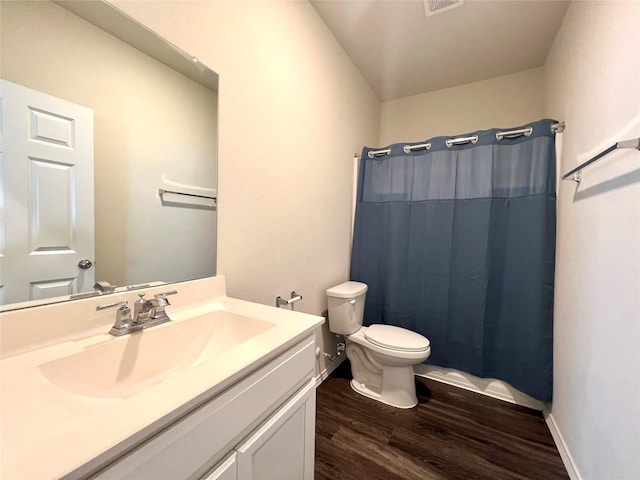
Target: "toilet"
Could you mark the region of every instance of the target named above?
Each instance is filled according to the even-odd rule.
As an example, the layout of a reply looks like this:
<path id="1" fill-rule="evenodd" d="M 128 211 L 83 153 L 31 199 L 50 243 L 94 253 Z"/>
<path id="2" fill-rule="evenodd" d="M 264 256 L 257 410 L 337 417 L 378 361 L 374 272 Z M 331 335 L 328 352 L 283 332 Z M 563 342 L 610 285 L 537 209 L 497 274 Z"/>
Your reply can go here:
<path id="1" fill-rule="evenodd" d="M 356 392 L 389 405 L 400 408 L 411 408 L 418 404 L 416 393 L 413 367 L 425 361 L 430 356 L 430 343 L 428 339 L 417 333 L 395 326 L 376 324 L 366 327 L 362 326 L 367 285 L 360 282 L 348 281 L 327 290 L 328 304 L 329 328 L 331 332 L 343 335 L 346 340 L 346 354 L 350 361 L 353 379 L 349 383 Z"/>

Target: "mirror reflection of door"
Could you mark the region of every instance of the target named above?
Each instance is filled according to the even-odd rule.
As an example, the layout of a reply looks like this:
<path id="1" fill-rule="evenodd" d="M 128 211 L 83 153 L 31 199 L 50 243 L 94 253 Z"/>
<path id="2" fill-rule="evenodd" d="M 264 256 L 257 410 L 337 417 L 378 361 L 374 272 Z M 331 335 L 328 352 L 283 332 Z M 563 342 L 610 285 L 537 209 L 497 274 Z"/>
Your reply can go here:
<path id="1" fill-rule="evenodd" d="M 2 304 L 22 302 L 92 290 L 95 282 L 95 269 L 84 260 L 94 261 L 93 113 L 91 109 L 2 80 L 1 86 L 2 106 L 1 126 L 2 130 L 2 185 L 1 200 L 4 208 L 0 234 L 1 259 L 0 300 Z"/>

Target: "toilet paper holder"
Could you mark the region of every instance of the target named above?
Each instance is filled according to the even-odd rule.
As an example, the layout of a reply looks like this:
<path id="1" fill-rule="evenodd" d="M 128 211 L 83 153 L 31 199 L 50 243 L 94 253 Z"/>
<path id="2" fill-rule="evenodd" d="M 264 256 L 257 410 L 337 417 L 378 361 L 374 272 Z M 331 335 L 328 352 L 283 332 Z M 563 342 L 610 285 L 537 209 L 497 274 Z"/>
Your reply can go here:
<path id="1" fill-rule="evenodd" d="M 293 309 L 293 304 L 298 301 L 302 300 L 302 296 L 298 294 L 294 291 L 291 291 L 289 299 L 285 299 L 280 296 L 277 296 L 276 299 L 275 306 L 279 308 L 280 307 L 284 305 L 291 305 L 292 311 Z"/>

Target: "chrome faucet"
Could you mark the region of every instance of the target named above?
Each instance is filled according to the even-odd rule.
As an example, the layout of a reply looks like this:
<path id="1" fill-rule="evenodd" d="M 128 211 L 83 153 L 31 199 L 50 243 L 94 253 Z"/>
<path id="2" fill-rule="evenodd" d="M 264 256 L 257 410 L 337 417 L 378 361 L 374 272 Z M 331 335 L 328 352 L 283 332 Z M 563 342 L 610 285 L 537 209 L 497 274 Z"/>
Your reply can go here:
<path id="1" fill-rule="evenodd" d="M 115 292 L 115 286 L 112 286 L 109 282 L 105 281 L 97 281 L 94 286 L 94 288 L 102 294 L 113 293 Z"/>
<path id="2" fill-rule="evenodd" d="M 139 294 L 139 299 L 134 302 L 133 317 L 127 301 L 116 302 L 108 304 L 101 305 L 95 308 L 98 310 L 119 306 L 116 316 L 116 320 L 109 333 L 115 336 L 120 336 L 167 322 L 171 320 L 166 313 L 165 309 L 170 303 L 166 297 L 178 292 L 174 290 L 154 295 L 153 299 L 144 299 L 144 293 Z"/>
<path id="3" fill-rule="evenodd" d="M 142 294 L 138 294 L 139 299 L 134 302 L 133 319 L 133 323 L 141 323 L 146 321 L 151 318 L 151 311 L 155 308 L 154 304 L 154 300 L 148 300 L 144 299 L 145 293 L 140 293 Z"/>

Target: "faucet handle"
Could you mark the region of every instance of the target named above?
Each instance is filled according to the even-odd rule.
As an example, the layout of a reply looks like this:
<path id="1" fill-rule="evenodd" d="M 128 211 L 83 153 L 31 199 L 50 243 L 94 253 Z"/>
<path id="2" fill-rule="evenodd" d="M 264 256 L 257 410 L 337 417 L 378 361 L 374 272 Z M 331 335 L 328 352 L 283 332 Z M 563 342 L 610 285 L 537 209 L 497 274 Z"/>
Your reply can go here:
<path id="1" fill-rule="evenodd" d="M 155 302 L 154 309 L 152 316 L 155 319 L 164 317 L 168 318 L 165 311 L 165 307 L 170 305 L 169 299 L 165 298 L 169 295 L 175 294 L 178 292 L 175 290 L 166 292 L 162 293 L 156 294 L 155 293 L 153 302 Z"/>
<path id="2" fill-rule="evenodd" d="M 177 290 L 174 290 L 166 292 L 163 293 L 155 294 L 154 297 L 158 302 L 160 306 L 165 306 L 170 305 L 169 299 L 165 298 L 169 295 L 178 294 Z"/>
<path id="3" fill-rule="evenodd" d="M 121 306 L 121 309 L 126 308 L 128 308 L 128 303 L 125 299 L 125 301 L 122 301 L 99 305 L 96 308 L 97 311 L 118 306 Z"/>
<path id="4" fill-rule="evenodd" d="M 160 297 L 165 297 L 169 295 L 177 294 L 178 293 L 177 290 L 171 290 L 173 291 L 169 291 L 161 293 L 154 295 L 156 299 Z"/>
<path id="5" fill-rule="evenodd" d="M 100 305 L 96 307 L 96 310 L 101 310 L 114 307 L 119 306 L 118 311 L 117 309 L 116 319 L 114 324 L 110 331 L 111 334 L 116 335 L 120 335 L 119 331 L 120 332 L 127 328 L 130 324 L 132 320 L 131 315 L 131 311 L 128 305 L 128 301 L 123 301 Z"/>

